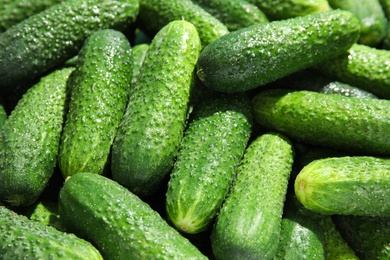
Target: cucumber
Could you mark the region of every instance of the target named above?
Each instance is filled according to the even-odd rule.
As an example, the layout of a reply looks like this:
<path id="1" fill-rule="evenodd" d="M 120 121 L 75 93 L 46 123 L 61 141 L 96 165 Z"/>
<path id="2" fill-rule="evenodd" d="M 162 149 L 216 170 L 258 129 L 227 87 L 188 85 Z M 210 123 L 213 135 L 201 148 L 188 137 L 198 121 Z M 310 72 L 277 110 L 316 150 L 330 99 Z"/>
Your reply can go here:
<path id="1" fill-rule="evenodd" d="M 132 85 L 135 85 L 141 68 L 144 60 L 145 58 L 150 45 L 151 44 L 145 43 L 141 43 L 143 44 L 140 44 L 133 46 L 132 50 L 133 66 L 131 82 Z"/>
<path id="2" fill-rule="evenodd" d="M 198 249 L 172 227 L 155 211 L 137 196 L 116 182 L 104 176 L 91 173 L 78 173 L 68 178 L 60 192 L 59 201 L 59 210 L 61 218 L 69 231 L 93 243 L 105 259 L 207 259 Z M 87 191 L 85 187 L 95 192 L 94 193 Z"/>
<path id="3" fill-rule="evenodd" d="M 138 0 L 106 0 L 102 1 L 94 0 L 68 0 L 52 6 L 24 20 L 0 35 L 0 89 L 7 89 L 12 88 L 21 83 L 39 78 L 60 65 L 77 54 L 86 38 L 96 30 L 108 28 L 119 30 L 123 30 L 135 21 L 139 8 Z"/>
<path id="4" fill-rule="evenodd" d="M 123 116 L 113 143 L 111 165 L 112 178 L 139 196 L 144 197 L 151 195 L 160 185 L 172 167 L 179 148 L 186 123 L 191 91 L 195 83 L 195 67 L 201 47 L 199 36 L 194 25 L 184 20 L 175 20 L 164 26 L 153 39 L 138 76 L 138 81 L 133 90 L 125 113 Z"/>
<path id="5" fill-rule="evenodd" d="M 109 158 L 111 146 L 116 132 L 128 102 L 133 65 L 132 60 L 132 50 L 129 42 L 123 33 L 110 29 L 103 29 L 95 32 L 88 37 L 79 54 L 77 66 L 70 79 L 71 95 L 66 119 L 61 138 L 58 161 L 61 172 L 65 178 L 79 172 L 85 171 L 100 174 L 105 174 L 109 168 Z"/>
<path id="6" fill-rule="evenodd" d="M 230 191 L 218 215 L 211 234 L 211 241 L 212 249 L 216 259 L 272 259 L 276 254 L 280 237 L 282 216 L 286 192 L 293 161 L 293 147 L 288 139 L 277 133 L 268 132 L 259 136 L 250 143 L 239 166 Z"/>
<path id="7" fill-rule="evenodd" d="M 140 6 L 139 13 L 137 17 L 137 24 L 140 29 L 152 37 L 171 21 L 176 20 L 185 20 L 193 24 L 197 30 L 203 47 L 216 39 L 220 38 L 221 36 L 229 33 L 229 31 L 225 25 L 220 21 L 205 10 L 191 1 L 192 0 L 171 0 L 167 1 L 155 0 L 140 0 L 139 2 Z"/>
<path id="8" fill-rule="evenodd" d="M 387 112 L 390 108 L 390 100 L 347 97 L 338 95 L 331 95 L 309 91 L 295 91 L 279 89 L 260 92 L 252 99 L 255 121 L 265 128 L 283 133 L 292 139 L 304 143 L 326 147 L 355 154 L 370 155 L 390 155 L 390 139 L 387 134 L 390 130 L 390 119 Z"/>
<path id="9" fill-rule="evenodd" d="M 390 1 L 388 0 L 379 0 L 380 3 L 386 17 L 388 22 L 386 35 L 385 35 L 381 46 L 379 47 L 385 49 L 390 50 Z"/>
<path id="10" fill-rule="evenodd" d="M 246 27 L 250 26 L 257 23 L 268 23 L 269 21 L 263 12 L 255 5 L 251 3 L 246 0 L 231 0 L 227 1 L 223 0 L 193 0 L 191 1 L 200 6 L 204 9 L 209 13 L 215 17 L 225 25 L 229 31 L 234 31 Z"/>
<path id="11" fill-rule="evenodd" d="M 57 158 L 62 128 L 66 111 L 69 90 L 67 86 L 67 81 L 74 68 L 66 68 L 52 72 L 43 78 L 26 92 L 16 106 L 7 119 L 0 132 L 0 200 L 1 200 L 13 206 L 27 206 L 33 204 L 38 198 L 46 186 L 53 173 L 57 162 Z"/>
<path id="12" fill-rule="evenodd" d="M 389 201 L 390 193 L 390 160 L 386 158 L 373 157 L 369 156 L 346 156 L 342 157 L 328 158 L 315 160 L 304 167 L 297 176 L 294 182 L 294 189 L 297 199 L 308 209 L 318 213 L 331 215 L 334 214 L 351 215 L 368 216 L 390 216 L 390 205 L 384 202 Z"/>
<path id="13" fill-rule="evenodd" d="M 281 21 L 276 21 L 265 24 L 257 24 L 235 31 L 223 36 L 211 43 L 202 50 L 197 66 L 197 74 L 205 85 L 217 91 L 224 92 L 240 92 L 256 88 L 303 69 L 307 68 L 324 60 L 343 54 L 356 42 L 360 32 L 360 25 L 358 19 L 350 12 L 339 10 L 307 15 L 303 17 L 297 17 Z"/>
<path id="14" fill-rule="evenodd" d="M 44 225 L 36 221 L 30 220 L 26 217 L 18 214 L 4 206 L 0 206 L 0 235 L 0 259 L 82 259 L 101 260 L 103 259 L 99 251 L 89 242 L 79 238 L 72 234 L 62 232 L 52 227 Z"/>
<path id="15" fill-rule="evenodd" d="M 222 95 L 217 97 L 206 99 L 195 107 L 181 143 L 180 150 L 170 176 L 166 198 L 166 210 L 170 221 L 179 231 L 192 234 L 202 232 L 210 227 L 225 198 L 244 152 L 251 134 L 252 117 L 249 97 L 238 95 L 226 96 Z"/>

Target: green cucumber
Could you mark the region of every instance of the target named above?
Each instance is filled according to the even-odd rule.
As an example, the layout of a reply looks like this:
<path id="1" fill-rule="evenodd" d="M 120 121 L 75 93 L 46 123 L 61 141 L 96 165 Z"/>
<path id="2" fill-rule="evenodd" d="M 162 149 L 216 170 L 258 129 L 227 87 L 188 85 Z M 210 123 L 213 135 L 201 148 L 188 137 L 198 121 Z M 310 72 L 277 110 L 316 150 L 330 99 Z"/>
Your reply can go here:
<path id="1" fill-rule="evenodd" d="M 185 20 L 192 23 L 197 29 L 203 47 L 216 39 L 220 38 L 221 36 L 229 33 L 229 31 L 223 23 L 209 13 L 204 9 L 194 3 L 190 0 L 171 0 L 167 1 L 155 0 L 139 0 L 140 7 L 137 19 L 137 23 L 140 29 L 152 37 L 160 30 L 170 22 L 174 20 Z"/>
<path id="2" fill-rule="evenodd" d="M 139 73 L 146 55 L 149 48 L 150 44 L 146 43 L 141 43 L 143 44 L 140 44 L 133 46 L 132 50 L 133 64 L 133 68 L 131 82 L 132 85 L 135 85 L 138 78 Z"/>
<path id="3" fill-rule="evenodd" d="M 212 249 L 216 259 L 272 259 L 276 254 L 280 237 L 282 216 L 289 178 L 293 161 L 293 147 L 288 139 L 278 133 L 266 133 L 259 136 L 251 142 L 246 150 L 229 193 L 217 217 L 211 236 Z"/>
<path id="4" fill-rule="evenodd" d="M 70 259 L 101 260 L 103 259 L 99 251 L 89 242 L 77 237 L 73 234 L 65 233 L 49 226 L 46 226 L 36 221 L 30 220 L 26 217 L 18 214 L 4 206 L 0 206 L 0 259 Z"/>
<path id="5" fill-rule="evenodd" d="M 191 1 L 200 6 L 220 21 L 227 27 L 229 31 L 234 31 L 246 27 L 250 26 L 257 23 L 268 23 L 269 21 L 263 12 L 255 5 L 251 3 L 246 0 L 232 0 L 228 1 L 224 0 L 193 0 Z"/>
<path id="6" fill-rule="evenodd" d="M 79 54 L 76 68 L 70 79 L 71 93 L 68 112 L 63 130 L 59 152 L 59 166 L 64 178 L 83 171 L 103 174 L 107 172 L 111 146 L 117 129 L 127 105 L 130 91 L 130 84 L 132 76 L 132 50 L 129 42 L 123 33 L 110 29 L 104 29 L 95 32 L 87 38 Z"/>
<path id="7" fill-rule="evenodd" d="M 360 32 L 360 25 L 358 19 L 350 12 L 339 10 L 307 15 L 303 17 L 297 17 L 281 21 L 276 21 L 265 24 L 257 24 L 235 31 L 223 36 L 211 43 L 203 49 L 200 55 L 197 67 L 197 74 L 205 85 L 217 91 L 224 92 L 240 92 L 256 88 L 303 69 L 307 68 L 324 60 L 343 54 L 356 42 Z"/>
<path id="8" fill-rule="evenodd" d="M 68 78 L 75 68 L 66 68 L 52 72 L 43 78 L 25 93 L 7 119 L 0 132 L 0 200 L 8 203 L 13 206 L 28 206 L 35 202 L 43 191 L 54 171 L 57 161 L 57 157 L 63 124 L 66 111 L 69 90 L 67 86 Z"/>
<path id="9" fill-rule="evenodd" d="M 105 259 L 207 259 L 199 250 L 170 225 L 154 210 L 137 196 L 116 182 L 104 176 L 91 173 L 78 173 L 68 178 L 60 192 L 59 201 L 59 209 L 61 218 L 69 231 L 93 243 Z"/>
<path id="10" fill-rule="evenodd" d="M 310 210 L 318 213 L 331 215 L 334 214 L 353 215 L 368 216 L 390 216 L 390 204 L 386 203 L 390 198 L 390 159 L 367 156 L 347 156 L 343 157 L 328 158 L 315 160 L 305 166 L 298 174 L 294 182 L 294 189 L 297 199 L 301 202 L 303 206 Z"/>
<path id="11" fill-rule="evenodd" d="M 338 95 L 331 95 L 309 91 L 295 91 L 279 89 L 258 92 L 253 101 L 254 117 L 257 123 L 267 129 L 283 133 L 292 139 L 305 143 L 336 149 L 357 154 L 374 155 L 390 155 L 390 139 L 387 133 L 390 131 L 390 118 L 388 112 L 390 108 L 390 100 L 347 97 Z"/>
<path id="12" fill-rule="evenodd" d="M 252 120 L 250 101 L 248 97 L 239 95 L 227 96 L 222 96 L 206 99 L 195 107 L 181 143 L 180 150 L 170 176 L 166 198 L 166 209 L 169 219 L 176 228 L 182 232 L 193 234 L 206 230 L 210 227 L 225 198 L 250 137 Z"/>
<path id="13" fill-rule="evenodd" d="M 106 0 L 102 1 L 94 0 L 67 0 L 52 6 L 11 27 L 5 32 L 0 35 L 0 89 L 4 89 L 12 88 L 21 83 L 39 78 L 60 65 L 77 54 L 86 38 L 96 30 L 108 28 L 120 30 L 126 29 L 130 24 L 134 22 L 139 10 L 139 5 L 137 0 Z"/>
<path id="14" fill-rule="evenodd" d="M 386 17 L 388 22 L 387 31 L 382 43 L 382 46 L 380 46 L 384 49 L 390 50 L 390 1 L 388 0 L 379 0 L 380 3 Z"/>
<path id="15" fill-rule="evenodd" d="M 155 37 L 150 45 L 139 74 L 137 83 L 132 91 L 128 105 L 117 132 L 112 149 L 111 169 L 113 178 L 139 196 L 143 197 L 151 195 L 162 182 L 172 167 L 179 148 L 186 123 L 191 91 L 195 83 L 195 68 L 201 47 L 199 36 L 194 25 L 184 20 L 175 20 L 163 27 Z"/>

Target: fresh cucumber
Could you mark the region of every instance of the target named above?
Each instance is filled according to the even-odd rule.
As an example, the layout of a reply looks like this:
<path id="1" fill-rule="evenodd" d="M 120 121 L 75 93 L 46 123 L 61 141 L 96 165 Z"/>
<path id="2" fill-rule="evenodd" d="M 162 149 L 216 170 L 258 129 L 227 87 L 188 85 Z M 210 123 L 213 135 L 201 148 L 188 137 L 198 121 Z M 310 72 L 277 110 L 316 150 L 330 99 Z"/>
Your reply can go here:
<path id="1" fill-rule="evenodd" d="M 131 82 L 132 85 L 135 85 L 141 68 L 144 60 L 145 58 L 150 45 L 147 43 L 143 43 L 141 44 L 140 44 L 133 46 L 132 50 L 133 66 Z"/>
<path id="2" fill-rule="evenodd" d="M 60 192 L 59 201 L 60 216 L 68 230 L 85 239 L 92 242 L 102 254 L 105 259 L 207 259 L 198 249 L 172 227 L 155 211 L 147 204 L 120 184 L 104 176 L 91 173 L 78 173 L 68 178 Z"/>
<path id="3" fill-rule="evenodd" d="M 239 163 L 247 145 L 251 132 L 252 117 L 249 97 L 240 95 L 222 96 L 206 99 L 195 107 L 181 143 L 180 150 L 170 176 L 166 198 L 166 209 L 169 219 L 176 228 L 182 232 L 194 234 L 205 230 L 210 227 L 226 196 Z"/>
<path id="4" fill-rule="evenodd" d="M 104 29 L 95 32 L 87 38 L 79 54 L 76 68 L 70 79 L 71 95 L 66 119 L 61 138 L 58 161 L 61 172 L 65 178 L 79 172 L 85 171 L 100 174 L 105 174 L 109 168 L 109 158 L 111 146 L 117 129 L 127 105 L 129 96 L 133 65 L 132 60 L 132 50 L 130 44 L 125 35 L 116 30 Z"/>
<path id="5" fill-rule="evenodd" d="M 390 131 L 390 119 L 388 113 L 390 106 L 390 100 L 347 97 L 338 95 L 331 95 L 309 91 L 295 91 L 279 89 L 260 92 L 252 99 L 255 121 L 266 129 L 280 132 L 297 141 L 301 142 L 340 150 L 356 154 L 373 155 L 390 155 L 390 139 L 387 133 Z"/>
<path id="6" fill-rule="evenodd" d="M 200 55 L 197 67 L 197 74 L 205 85 L 217 91 L 224 92 L 240 92 L 256 88 L 303 69 L 307 68 L 324 60 L 343 54 L 356 42 L 360 32 L 360 25 L 358 19 L 350 12 L 339 10 L 307 15 L 302 17 L 297 17 L 281 21 L 276 21 L 264 24 L 257 24 L 235 31 L 223 36 L 211 43 L 203 49 Z"/>
<path id="7" fill-rule="evenodd" d="M 304 167 L 297 176 L 294 182 L 294 189 L 297 199 L 308 209 L 315 212 L 331 215 L 334 214 L 353 215 L 372 216 L 390 216 L 390 204 L 384 203 L 390 199 L 390 159 L 367 156 L 347 156 L 343 157 L 328 158 L 315 160 Z"/>
<path id="8" fill-rule="evenodd" d="M 293 148 L 290 141 L 282 135 L 275 133 L 267 133 L 259 136 L 251 142 L 246 150 L 229 193 L 217 217 L 211 236 L 212 249 L 216 259 L 272 259 L 276 254 L 280 238 L 282 216 L 289 178 L 293 161 Z"/>
<path id="9" fill-rule="evenodd" d="M 57 157 L 62 129 L 66 110 L 69 90 L 67 85 L 68 79 L 74 68 L 66 68 L 52 72 L 43 78 L 26 92 L 16 106 L 7 119 L 0 132 L 0 200 L 8 203 L 13 206 L 26 206 L 30 205 L 36 201 L 44 189 L 53 173 L 57 162 Z"/>
<path id="10" fill-rule="evenodd" d="M 17 85 L 24 82 L 39 78 L 60 65 L 77 54 L 86 38 L 98 29 L 112 28 L 111 29 L 123 30 L 135 21 L 139 8 L 138 0 L 106 0 L 102 1 L 94 0 L 69 0 L 63 1 L 44 10 L 17 24 L 0 35 L 0 89 L 7 88 L 13 88 Z"/>
<path id="11" fill-rule="evenodd" d="M 143 197 L 151 195 L 161 183 L 172 167 L 179 148 L 186 123 L 191 91 L 195 83 L 195 67 L 201 47 L 199 36 L 194 25 L 184 20 L 175 20 L 163 27 L 155 37 L 150 45 L 139 74 L 137 83 L 132 91 L 128 105 L 117 132 L 112 149 L 112 159 L 111 167 L 113 179 L 117 181 L 139 196 Z"/>

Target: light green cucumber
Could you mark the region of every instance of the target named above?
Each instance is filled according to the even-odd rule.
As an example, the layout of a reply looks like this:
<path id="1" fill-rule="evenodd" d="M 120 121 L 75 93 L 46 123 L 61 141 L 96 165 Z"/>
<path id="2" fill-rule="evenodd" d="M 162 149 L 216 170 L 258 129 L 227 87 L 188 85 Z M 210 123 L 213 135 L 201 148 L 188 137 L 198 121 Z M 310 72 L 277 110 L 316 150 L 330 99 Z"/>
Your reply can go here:
<path id="1" fill-rule="evenodd" d="M 117 129 L 126 108 L 129 96 L 133 65 L 132 60 L 132 50 L 130 44 L 125 35 L 116 30 L 105 29 L 94 32 L 86 41 L 79 54 L 76 68 L 70 79 L 71 95 L 66 119 L 61 138 L 58 163 L 64 178 L 83 171 L 92 172 L 98 174 L 105 174 L 108 169 L 110 158 L 109 158 L 111 146 Z"/>
<path id="2" fill-rule="evenodd" d="M 135 85 L 136 82 L 140 71 L 140 69 L 145 58 L 150 45 L 151 44 L 145 43 L 141 43 L 143 44 L 138 44 L 134 46 L 133 46 L 132 50 L 133 66 L 131 82 L 132 85 Z"/>
<path id="3" fill-rule="evenodd" d="M 220 92 L 241 92 L 259 87 L 283 77 L 314 65 L 324 60 L 339 56 L 344 53 L 356 42 L 360 32 L 360 25 L 358 19 L 350 12 L 339 10 L 307 15 L 302 17 L 297 17 L 281 21 L 276 21 L 264 24 L 257 24 L 235 31 L 223 36 L 211 43 L 202 50 L 197 66 L 197 74 L 206 86 Z"/>
<path id="4" fill-rule="evenodd" d="M 62 129 L 66 112 L 68 93 L 68 89 L 67 84 L 69 76 L 74 70 L 74 68 L 65 68 L 53 72 L 42 79 L 25 93 L 7 119 L 0 132 L 0 200 L 1 200 L 13 206 L 28 206 L 35 202 L 43 191 L 54 171 L 57 161 L 57 157 Z"/>
<path id="5" fill-rule="evenodd" d="M 128 105 L 117 132 L 112 149 L 111 171 L 113 179 L 117 181 L 141 197 L 151 195 L 161 183 L 172 167 L 178 151 L 186 123 L 191 91 L 195 83 L 195 67 L 201 47 L 199 36 L 194 25 L 184 20 L 177 20 L 171 22 L 161 29 L 150 45 L 139 74 L 137 83 L 132 91 Z"/>
<path id="6" fill-rule="evenodd" d="M 211 234 L 212 249 L 216 259 L 271 259 L 276 255 L 280 238 L 282 216 L 289 178 L 293 161 L 293 147 L 288 139 L 279 134 L 269 132 L 259 136 L 251 142 L 246 150 L 229 193 L 218 215 Z"/>
<path id="7" fill-rule="evenodd" d="M 191 119 L 185 132 L 175 164 L 170 175 L 166 197 L 166 210 L 170 221 L 179 231 L 192 234 L 202 232 L 210 227 L 226 196 L 248 142 L 251 133 L 252 117 L 249 97 L 240 95 L 222 96 L 206 99 L 195 107 L 191 115 Z"/>
<path id="8" fill-rule="evenodd" d="M 88 173 L 78 173 L 68 178 L 60 192 L 59 201 L 60 216 L 69 231 L 93 243 L 102 254 L 105 259 L 207 259 L 199 250 L 170 225 L 154 210 L 137 196 L 118 183 L 104 176 Z"/>

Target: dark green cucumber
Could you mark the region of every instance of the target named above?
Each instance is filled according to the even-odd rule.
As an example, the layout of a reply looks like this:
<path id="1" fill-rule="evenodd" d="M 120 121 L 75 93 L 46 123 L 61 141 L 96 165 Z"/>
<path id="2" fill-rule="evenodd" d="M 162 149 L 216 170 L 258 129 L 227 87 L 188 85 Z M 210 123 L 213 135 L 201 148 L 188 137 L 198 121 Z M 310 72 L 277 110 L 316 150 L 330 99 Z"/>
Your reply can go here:
<path id="1" fill-rule="evenodd" d="M 102 254 L 105 259 L 207 259 L 199 250 L 170 225 L 155 211 L 146 203 L 127 189 L 109 178 L 91 173 L 78 173 L 68 178 L 60 192 L 59 201 L 60 216 L 68 230 L 85 239 L 92 242 Z"/>
<path id="2" fill-rule="evenodd" d="M 99 251 L 89 242 L 77 237 L 73 234 L 65 233 L 49 226 L 46 226 L 36 221 L 30 220 L 26 217 L 18 214 L 4 206 L 0 206 L 0 259 L 70 259 L 101 260 L 103 259 Z"/>
<path id="3" fill-rule="evenodd" d="M 113 179 L 117 181 L 141 197 L 151 195 L 161 183 L 172 167 L 179 148 L 186 123 L 191 91 L 195 83 L 195 67 L 201 47 L 200 40 L 195 26 L 185 20 L 177 20 L 171 22 L 161 29 L 150 45 L 139 74 L 137 83 L 132 91 L 128 105 L 117 132 L 112 149 L 112 163 L 111 167 Z"/>
<path id="4" fill-rule="evenodd" d="M 390 1 L 388 0 L 379 0 L 380 3 L 383 10 L 388 21 L 388 26 L 386 34 L 384 37 L 381 47 L 385 49 L 390 50 Z"/>
<path id="5" fill-rule="evenodd" d="M 58 161 L 61 172 L 65 178 L 79 172 L 91 172 L 103 175 L 107 169 L 112 142 L 128 102 L 133 65 L 132 60 L 132 50 L 129 42 L 123 33 L 110 29 L 95 31 L 86 41 L 79 54 L 76 68 L 70 79 L 71 95 L 66 119 L 62 134 Z"/>
<path id="6" fill-rule="evenodd" d="M 39 83 L 30 88 L 23 96 L 9 116 L 0 132 L 0 200 L 4 201 L 14 206 L 28 206 L 35 202 L 44 189 L 53 173 L 56 165 L 61 133 L 65 115 L 68 95 L 67 81 L 74 68 L 63 68 L 65 69 L 57 70 L 42 78 Z"/>
<path id="7" fill-rule="evenodd" d="M 229 31 L 234 31 L 246 27 L 250 26 L 257 23 L 268 23 L 269 21 L 263 12 L 255 5 L 251 3 L 246 0 L 232 0 L 228 1 L 224 0 L 193 0 L 191 1 L 200 6 L 220 21 L 227 27 Z"/>
<path id="8" fill-rule="evenodd" d="M 356 154 L 385 155 L 390 155 L 390 138 L 388 134 L 390 131 L 390 117 L 388 112 L 390 108 L 390 100 L 347 97 L 338 95 L 331 95 L 309 91 L 295 91 L 278 89 L 265 91 L 259 93 L 252 99 L 255 120 L 262 126 L 267 129 L 277 131 L 283 133 L 293 139 L 301 142 L 340 150 Z"/>
<path id="9" fill-rule="evenodd" d="M 0 104 L 0 128 L 2 128 L 5 123 L 7 118 L 8 118 L 8 114 L 6 110 L 6 108 L 3 101 L 1 101 Z"/>
<path id="10" fill-rule="evenodd" d="M 203 231 L 210 227 L 226 196 L 251 134 L 252 119 L 250 101 L 248 97 L 239 95 L 227 96 L 222 96 L 206 99 L 195 107 L 191 114 L 192 118 L 185 132 L 175 164 L 170 175 L 166 197 L 166 211 L 171 222 L 180 231 L 193 234 Z"/>
<path id="11" fill-rule="evenodd" d="M 132 49 L 133 65 L 132 75 L 131 82 L 132 85 L 135 85 L 138 78 L 139 73 L 146 55 L 149 48 L 150 44 L 146 43 L 142 43 L 142 44 L 135 45 Z"/>
<path id="12" fill-rule="evenodd" d="M 293 149 L 289 140 L 277 133 L 266 133 L 258 137 L 250 143 L 239 166 L 229 194 L 226 199 L 217 217 L 211 236 L 212 249 L 216 259 L 272 259 L 276 254 L 280 237 L 281 225 L 284 203 L 287 190 L 287 186 L 293 162 Z"/>
<path id="13" fill-rule="evenodd" d="M 217 91 L 226 92 L 240 92 L 256 88 L 303 69 L 346 52 L 357 40 L 360 30 L 360 25 L 358 20 L 354 15 L 346 11 L 336 10 L 327 12 L 307 15 L 303 17 L 297 17 L 281 21 L 276 21 L 265 24 L 256 24 L 230 33 L 216 40 L 204 48 L 200 55 L 197 67 L 197 74 L 205 85 Z"/>
<path id="14" fill-rule="evenodd" d="M 122 30 L 128 27 L 135 19 L 138 13 L 139 5 L 137 0 L 106 0 L 102 1 L 94 0 L 68 0 L 52 6 L 38 13 L 10 28 L 0 36 L 0 89 L 7 88 L 14 88 L 17 84 L 32 80 L 41 77 L 49 71 L 61 65 L 67 60 L 71 58 L 77 54 L 86 38 L 96 30 L 108 28 Z"/>
<path id="15" fill-rule="evenodd" d="M 167 1 L 155 0 L 139 0 L 140 6 L 139 14 L 137 18 L 137 24 L 144 32 L 153 37 L 155 34 L 170 22 L 174 20 L 185 20 L 192 23 L 197 29 L 203 47 L 215 40 L 230 32 L 225 25 L 220 21 L 205 10 L 191 1 L 192 0 L 171 0 Z"/>
<path id="16" fill-rule="evenodd" d="M 298 174 L 294 182 L 294 189 L 297 199 L 308 209 L 315 212 L 329 215 L 334 214 L 363 215 L 361 216 L 390 216 L 390 204 L 386 203 L 390 198 L 390 159 L 367 156 L 347 156 L 343 157 L 328 158 L 315 160 L 305 166 Z"/>

